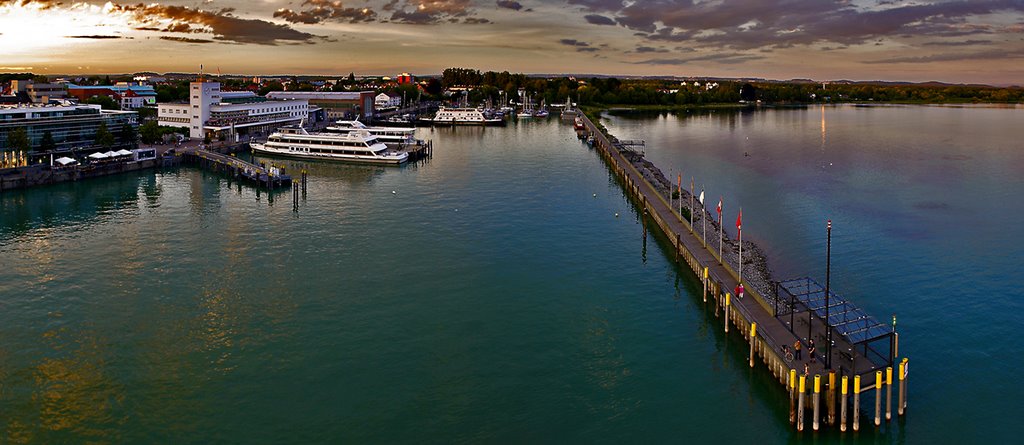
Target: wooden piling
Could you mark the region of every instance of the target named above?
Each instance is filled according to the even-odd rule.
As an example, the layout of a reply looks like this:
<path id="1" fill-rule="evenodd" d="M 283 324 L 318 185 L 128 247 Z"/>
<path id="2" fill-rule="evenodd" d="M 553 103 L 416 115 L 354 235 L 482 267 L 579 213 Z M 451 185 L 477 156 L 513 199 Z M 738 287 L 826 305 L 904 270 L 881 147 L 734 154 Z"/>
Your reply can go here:
<path id="1" fill-rule="evenodd" d="M 860 382 L 861 378 L 859 374 L 854 377 L 854 387 L 853 416 L 852 423 L 854 432 L 859 430 L 859 423 L 860 389 Z"/>
<path id="2" fill-rule="evenodd" d="M 703 273 L 703 280 L 704 284 L 703 295 L 703 302 L 705 303 L 707 302 L 708 280 L 708 276 L 709 272 L 707 267 L 705 267 Z"/>
<path id="3" fill-rule="evenodd" d="M 882 372 L 878 369 L 875 374 L 875 397 L 876 395 L 875 404 L 875 419 L 874 417 L 875 426 L 877 427 L 881 425 L 881 403 L 882 397 L 881 388 L 883 383 L 882 376 Z"/>
<path id="4" fill-rule="evenodd" d="M 841 394 L 840 417 L 840 431 L 845 432 L 847 428 L 847 403 L 848 381 L 848 377 L 843 375 L 841 385 Z"/>
<path id="5" fill-rule="evenodd" d="M 796 370 L 791 368 L 788 377 L 789 399 L 789 419 L 791 424 L 794 424 L 796 420 L 796 379 L 797 377 Z"/>
<path id="6" fill-rule="evenodd" d="M 804 400 L 806 391 L 805 386 L 806 376 L 802 375 L 799 378 L 798 408 L 797 413 L 797 431 L 803 431 L 804 419 Z"/>
<path id="7" fill-rule="evenodd" d="M 886 367 L 886 412 L 885 416 L 887 421 L 891 419 L 892 409 L 891 411 L 892 381 L 892 367 Z"/>
<path id="8" fill-rule="evenodd" d="M 814 379 L 813 412 L 812 424 L 814 432 L 819 430 L 819 425 L 820 413 L 819 409 L 820 391 L 820 375 L 815 373 Z"/>
<path id="9" fill-rule="evenodd" d="M 756 332 L 757 324 L 752 322 L 750 330 L 750 346 L 749 365 L 752 369 L 754 366 L 755 351 L 756 339 Z"/>
<path id="10" fill-rule="evenodd" d="M 724 325 L 725 333 L 729 333 L 729 318 L 730 298 L 730 294 L 727 292 L 725 295 L 724 319 Z"/>
<path id="11" fill-rule="evenodd" d="M 904 358 L 900 363 L 899 368 L 899 386 L 898 415 L 903 417 L 906 406 L 906 383 L 908 359 Z"/>
<path id="12" fill-rule="evenodd" d="M 829 426 L 834 426 L 836 418 L 835 414 L 836 374 L 834 370 L 829 370 L 828 391 L 826 395 L 827 405 L 827 418 Z"/>

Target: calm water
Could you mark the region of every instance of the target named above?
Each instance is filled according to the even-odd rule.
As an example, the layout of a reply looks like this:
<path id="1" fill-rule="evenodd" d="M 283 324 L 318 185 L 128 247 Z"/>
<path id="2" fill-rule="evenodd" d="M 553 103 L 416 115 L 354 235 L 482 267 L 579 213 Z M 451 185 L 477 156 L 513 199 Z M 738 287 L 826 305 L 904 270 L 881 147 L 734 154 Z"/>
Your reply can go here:
<path id="1" fill-rule="evenodd" d="M 107 178 L 0 195 L 0 443 L 113 442 L 337 443 L 342 442 L 627 442 L 792 440 L 784 396 L 763 370 L 749 371 L 743 341 L 722 335 L 720 323 L 702 309 L 695 280 L 677 272 L 661 239 L 645 231 L 599 158 L 577 141 L 570 127 L 552 120 L 499 128 L 422 131 L 435 141 L 435 157 L 425 164 L 394 168 L 292 163 L 311 170 L 309 193 L 294 213 L 290 193 L 271 195 L 192 168 Z M 1008 440 L 1021 411 L 1012 399 L 1024 393 L 1012 384 L 1022 348 L 1006 340 L 1021 324 L 1021 292 L 1012 286 L 1023 252 L 1012 231 L 1022 216 L 1021 110 L 912 108 L 827 108 L 824 132 L 819 109 L 691 117 L 612 117 L 614 132 L 646 138 L 651 158 L 668 169 L 700 170 L 711 195 L 726 194 L 727 214 L 742 203 L 748 234 L 764 244 L 781 276 L 821 274 L 824 217 L 836 220 L 833 250 L 836 287 L 877 315 L 900 314 L 901 348 L 912 360 L 910 418 L 878 433 L 868 428 L 857 438 L 922 443 L 985 437 Z"/>

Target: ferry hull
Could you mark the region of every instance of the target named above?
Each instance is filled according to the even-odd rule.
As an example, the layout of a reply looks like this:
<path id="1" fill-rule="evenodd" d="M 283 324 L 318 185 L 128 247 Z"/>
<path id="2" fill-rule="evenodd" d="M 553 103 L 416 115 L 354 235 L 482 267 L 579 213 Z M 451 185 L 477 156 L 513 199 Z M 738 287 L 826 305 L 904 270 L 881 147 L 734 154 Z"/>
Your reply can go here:
<path id="1" fill-rule="evenodd" d="M 296 152 L 291 151 L 270 149 L 256 145 L 252 145 L 253 152 L 260 154 L 299 159 L 315 160 L 339 162 L 359 164 L 394 165 L 399 165 L 408 161 L 408 154 L 399 158 L 379 158 L 367 156 L 350 155 L 344 156 L 314 153 Z"/>

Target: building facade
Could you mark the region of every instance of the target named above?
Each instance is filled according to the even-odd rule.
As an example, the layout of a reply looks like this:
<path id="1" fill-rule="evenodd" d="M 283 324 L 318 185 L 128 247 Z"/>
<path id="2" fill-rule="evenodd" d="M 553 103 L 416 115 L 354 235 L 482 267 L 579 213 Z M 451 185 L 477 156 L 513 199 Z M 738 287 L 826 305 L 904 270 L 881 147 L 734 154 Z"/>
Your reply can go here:
<path id="1" fill-rule="evenodd" d="M 100 147 L 96 142 L 96 134 L 101 124 L 105 124 L 108 130 L 116 136 L 115 148 L 127 148 L 134 144 L 124 138 L 126 129 L 137 135 L 138 123 L 137 112 L 101 110 L 100 105 L 40 105 L 0 105 L 0 150 L 11 150 L 8 144 L 8 137 L 11 132 L 20 128 L 25 129 L 34 150 L 40 149 L 46 134 L 53 140 L 55 150 L 80 150 L 84 151 L 110 147 Z"/>
<path id="2" fill-rule="evenodd" d="M 13 94 L 26 93 L 31 103 L 40 104 L 46 104 L 52 101 L 59 101 L 67 98 L 67 93 L 63 85 L 50 83 L 36 83 L 31 80 L 11 80 L 11 89 Z"/>
<path id="3" fill-rule="evenodd" d="M 375 98 L 375 109 L 392 109 L 400 107 L 402 103 L 402 98 L 399 96 L 393 96 L 386 93 L 379 93 Z"/>
<path id="4" fill-rule="evenodd" d="M 308 101 L 302 100 L 268 100 L 261 98 L 250 92 L 221 92 L 219 83 L 199 81 L 190 83 L 190 99 L 188 103 L 174 104 L 159 104 L 157 117 L 160 125 L 184 128 L 188 128 L 190 137 L 202 138 L 208 134 L 213 138 L 236 138 L 240 135 L 261 135 L 266 134 L 282 126 L 297 124 L 308 117 L 309 109 Z"/>
<path id="5" fill-rule="evenodd" d="M 72 84 L 67 84 L 67 94 L 78 99 L 80 101 L 84 101 L 92 97 L 103 96 L 111 97 L 120 105 L 122 110 L 126 110 L 137 109 L 149 105 L 155 105 L 157 94 L 153 86 L 122 82 L 116 85 L 106 86 L 83 86 Z"/>
<path id="6" fill-rule="evenodd" d="M 328 120 L 350 119 L 359 116 L 372 120 L 375 112 L 375 95 L 373 91 L 350 92 L 311 92 L 286 91 L 282 92 L 271 92 L 266 95 L 270 99 L 308 100 L 309 106 L 323 109 Z"/>

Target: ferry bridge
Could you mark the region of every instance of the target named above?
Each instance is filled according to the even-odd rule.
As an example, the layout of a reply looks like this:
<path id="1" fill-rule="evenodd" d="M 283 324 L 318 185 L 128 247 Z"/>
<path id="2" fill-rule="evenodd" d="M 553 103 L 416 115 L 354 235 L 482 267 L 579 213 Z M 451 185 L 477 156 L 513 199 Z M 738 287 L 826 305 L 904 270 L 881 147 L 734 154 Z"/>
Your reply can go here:
<path id="1" fill-rule="evenodd" d="M 898 335 L 893 327 L 883 325 L 848 301 L 829 291 L 827 323 L 825 315 L 825 290 L 810 277 L 779 282 L 769 295 L 763 295 L 748 283 L 744 285 L 747 298 L 735 299 L 730 293 L 740 282 L 739 276 L 713 247 L 707 247 L 688 222 L 626 158 L 635 151 L 635 145 L 615 144 L 585 114 L 581 114 L 585 132 L 594 138 L 594 146 L 622 183 L 626 191 L 670 240 L 678 262 L 687 266 L 702 282 L 703 302 L 714 306 L 716 318 L 720 310 L 724 315 L 723 329 L 728 334 L 731 324 L 750 345 L 749 367 L 754 368 L 759 357 L 767 370 L 779 381 L 789 400 L 789 420 L 802 432 L 807 419 L 816 432 L 822 423 L 838 424 L 841 431 L 846 431 L 849 424 L 855 432 L 860 429 L 861 395 L 874 396 L 874 426 L 881 426 L 883 418 L 891 420 L 893 380 L 898 379 L 897 407 L 898 415 L 904 415 L 906 406 L 907 359 L 898 362 Z M 803 359 L 796 360 L 791 348 L 798 342 L 802 345 Z M 812 363 L 808 348 L 808 340 L 814 338 L 817 350 Z M 825 346 L 829 336 L 834 343 L 830 348 Z M 820 399 L 825 392 L 824 409 Z M 831 351 L 831 357 L 825 357 L 825 351 Z"/>

